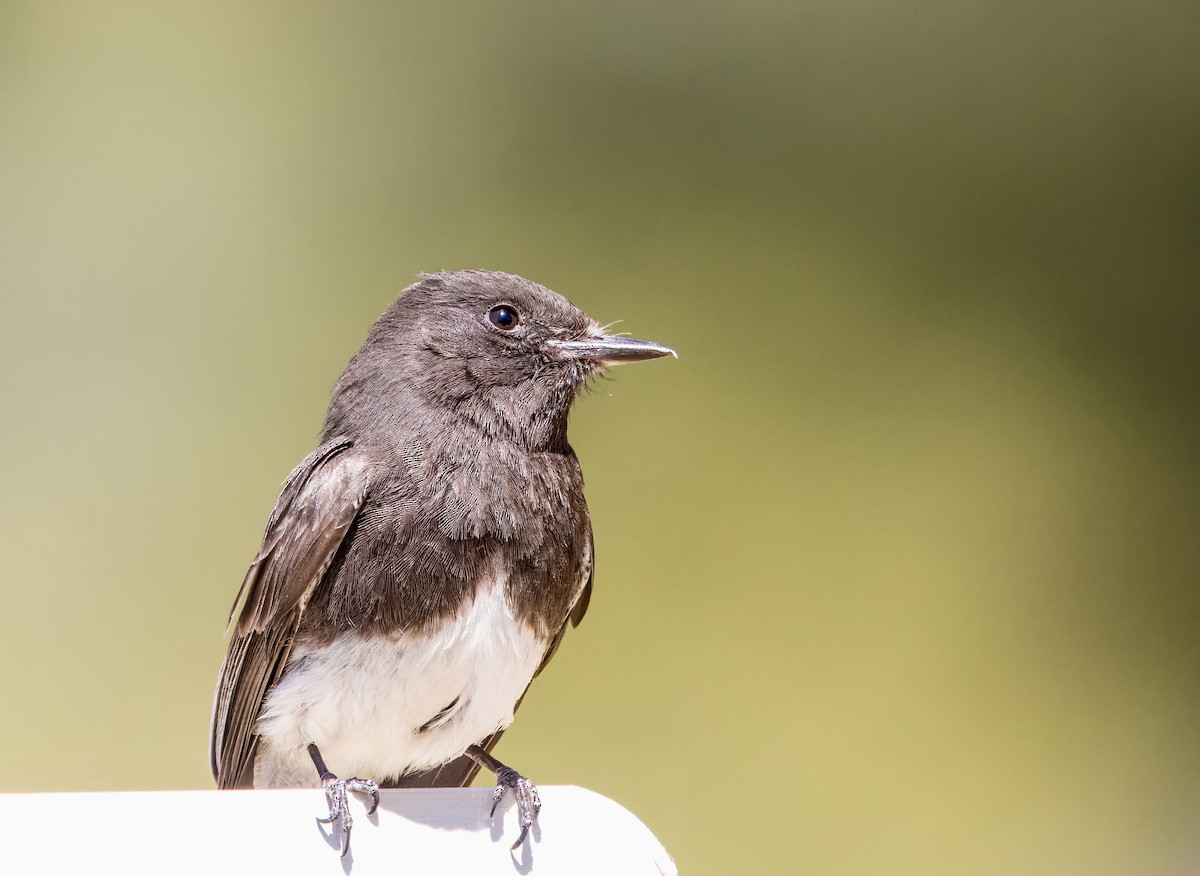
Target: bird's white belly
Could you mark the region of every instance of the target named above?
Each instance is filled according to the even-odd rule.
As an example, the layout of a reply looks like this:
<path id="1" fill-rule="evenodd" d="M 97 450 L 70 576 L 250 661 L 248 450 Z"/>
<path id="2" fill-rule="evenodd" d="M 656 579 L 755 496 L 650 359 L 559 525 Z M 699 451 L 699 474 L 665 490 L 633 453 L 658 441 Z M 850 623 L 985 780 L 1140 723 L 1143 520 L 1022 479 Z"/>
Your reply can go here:
<path id="1" fill-rule="evenodd" d="M 481 589 L 473 602 L 439 630 L 421 635 L 360 634 L 347 632 L 326 647 L 296 647 L 284 677 L 267 696 L 256 730 L 261 735 L 255 769 L 255 787 L 319 786 L 319 780 L 306 746 L 315 742 L 330 770 L 341 778 L 357 777 L 381 780 L 440 765 L 460 755 L 467 747 L 512 722 L 514 707 L 541 661 L 548 643 L 512 614 L 502 580 Z M 454 707 L 422 729 L 458 698 Z"/>

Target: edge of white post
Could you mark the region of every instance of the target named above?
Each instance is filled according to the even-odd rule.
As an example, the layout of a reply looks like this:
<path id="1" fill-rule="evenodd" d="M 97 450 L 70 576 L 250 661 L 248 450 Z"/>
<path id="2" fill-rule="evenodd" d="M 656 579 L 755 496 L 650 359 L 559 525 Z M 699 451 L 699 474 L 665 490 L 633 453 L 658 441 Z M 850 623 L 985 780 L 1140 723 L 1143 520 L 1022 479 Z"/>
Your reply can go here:
<path id="1" fill-rule="evenodd" d="M 378 811 L 368 818 L 360 796 L 350 804 L 354 823 L 350 854 L 339 859 L 336 837 L 314 819 L 326 813 L 321 790 L 203 791 L 0 794 L 0 814 L 7 836 L 0 848 L 0 871 L 7 873 L 122 873 L 205 872 L 265 876 L 272 873 L 370 876 L 374 874 L 464 873 L 481 874 L 640 874 L 670 876 L 677 873 L 674 862 L 648 828 L 630 812 L 603 795 L 575 786 L 539 786 L 543 807 L 529 841 L 514 853 L 509 851 L 519 832 L 513 801 L 507 796 L 491 819 L 492 792 L 487 789 L 383 790 Z"/>

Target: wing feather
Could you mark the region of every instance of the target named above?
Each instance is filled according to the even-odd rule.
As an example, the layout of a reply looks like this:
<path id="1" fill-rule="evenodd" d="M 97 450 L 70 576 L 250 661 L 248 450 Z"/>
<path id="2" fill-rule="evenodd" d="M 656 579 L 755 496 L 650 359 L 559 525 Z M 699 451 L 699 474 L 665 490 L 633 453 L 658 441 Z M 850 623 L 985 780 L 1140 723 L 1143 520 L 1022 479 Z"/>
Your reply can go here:
<path id="1" fill-rule="evenodd" d="M 241 607 L 216 689 L 210 735 L 210 766 L 220 788 L 247 787 L 253 783 L 253 765 L 257 736 L 253 731 L 266 694 L 280 677 L 290 655 L 292 640 L 309 597 L 324 577 L 361 508 L 368 489 L 367 462 L 352 451 L 352 441 L 340 437 L 325 443 L 302 461 L 290 475 L 272 512 L 260 551 L 249 568 L 231 612 L 231 620 Z"/>

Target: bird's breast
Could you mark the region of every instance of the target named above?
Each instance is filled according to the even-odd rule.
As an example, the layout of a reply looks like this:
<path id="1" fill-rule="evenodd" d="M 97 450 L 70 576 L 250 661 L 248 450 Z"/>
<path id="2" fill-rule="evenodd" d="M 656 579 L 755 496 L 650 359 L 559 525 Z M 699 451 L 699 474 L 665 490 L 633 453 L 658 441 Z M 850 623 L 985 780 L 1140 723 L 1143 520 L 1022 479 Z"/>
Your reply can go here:
<path id="1" fill-rule="evenodd" d="M 590 540 L 590 524 L 577 460 L 573 454 L 532 454 L 495 442 L 482 448 L 456 438 L 432 443 L 420 454 L 411 440 L 378 464 L 362 509 L 345 544 L 334 557 L 321 585 L 314 590 L 300 623 L 302 637 L 330 639 L 351 628 L 383 633 L 441 628 L 468 606 L 479 580 L 504 578 L 514 614 L 548 638 L 557 632 L 577 597 Z M 399 477 L 390 462 L 413 458 L 414 471 Z"/>
<path id="2" fill-rule="evenodd" d="M 338 775 L 384 780 L 436 766 L 460 755 L 467 746 L 512 723 L 514 709 L 547 649 L 548 641 L 513 612 L 504 578 L 482 582 L 475 595 L 456 615 L 421 632 L 394 633 L 349 631 L 326 643 L 296 645 L 282 679 L 267 696 L 259 720 L 260 747 L 255 773 L 255 787 L 314 786 L 318 778 L 305 749 L 315 741 L 330 769 Z"/>

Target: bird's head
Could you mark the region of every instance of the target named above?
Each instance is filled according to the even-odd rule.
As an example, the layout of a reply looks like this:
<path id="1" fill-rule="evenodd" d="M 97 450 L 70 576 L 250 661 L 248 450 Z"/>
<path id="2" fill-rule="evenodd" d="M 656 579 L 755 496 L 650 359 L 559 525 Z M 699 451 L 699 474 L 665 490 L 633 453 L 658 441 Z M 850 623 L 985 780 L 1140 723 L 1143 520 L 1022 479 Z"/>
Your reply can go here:
<path id="1" fill-rule="evenodd" d="M 337 385 L 330 419 L 342 400 L 386 418 L 389 405 L 418 403 L 468 419 L 490 433 L 512 438 L 532 447 L 564 444 L 569 407 L 587 381 L 611 365 L 676 355 L 670 348 L 651 342 L 607 334 L 601 326 L 559 294 L 523 278 L 502 273 L 472 270 L 431 274 L 407 289 L 373 326 L 367 340 Z"/>

